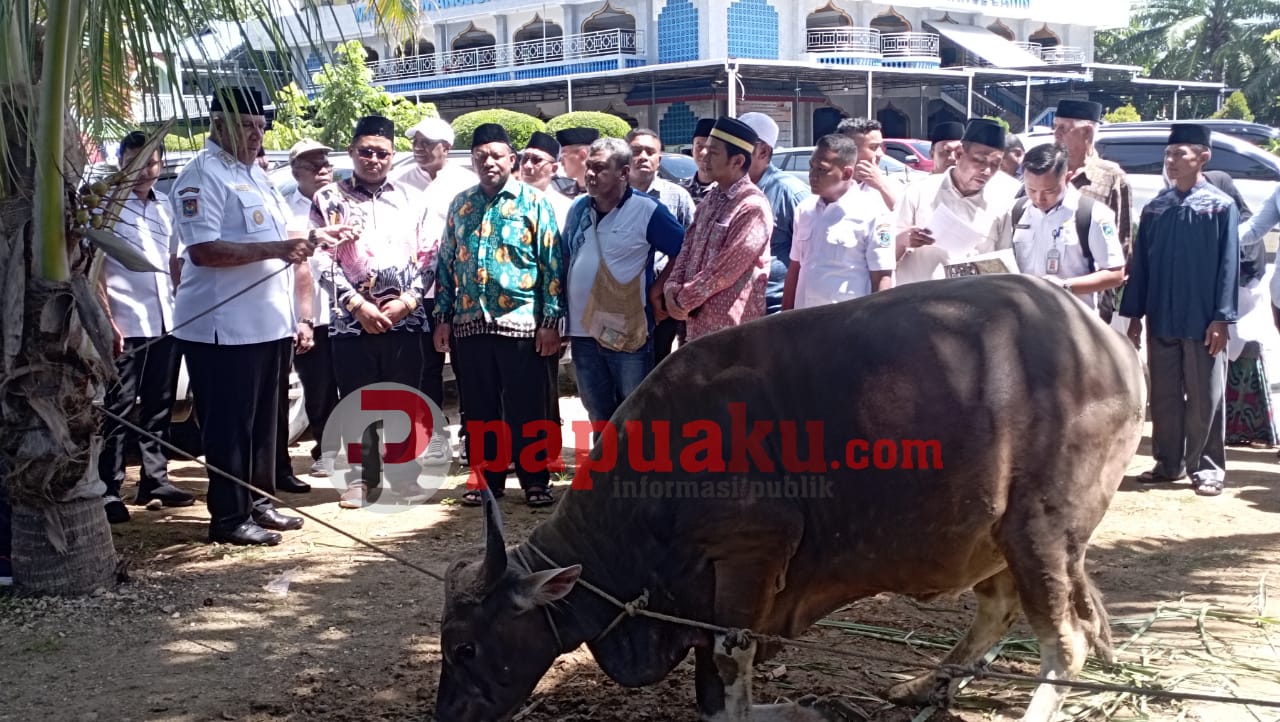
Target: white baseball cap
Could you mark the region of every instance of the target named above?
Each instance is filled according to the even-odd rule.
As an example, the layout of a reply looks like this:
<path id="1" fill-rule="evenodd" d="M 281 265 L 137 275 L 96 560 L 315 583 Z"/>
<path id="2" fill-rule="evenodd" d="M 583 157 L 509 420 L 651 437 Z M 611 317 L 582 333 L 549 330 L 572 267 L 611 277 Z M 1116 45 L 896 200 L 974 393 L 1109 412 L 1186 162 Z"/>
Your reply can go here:
<path id="1" fill-rule="evenodd" d="M 427 139 L 433 141 L 443 141 L 453 145 L 455 138 L 454 131 L 449 123 L 440 118 L 431 117 L 424 119 L 406 131 L 406 137 L 411 140 L 415 140 L 417 135 L 421 134 Z"/>
<path id="2" fill-rule="evenodd" d="M 333 149 L 317 141 L 309 139 L 304 139 L 295 144 L 290 150 L 289 159 L 291 163 L 295 161 L 297 157 L 303 154 L 316 151 L 332 152 Z"/>
<path id="3" fill-rule="evenodd" d="M 772 148 L 776 145 L 779 133 L 778 125 L 773 119 L 763 113 L 755 112 L 749 112 L 740 116 L 738 120 L 752 129 L 757 135 L 759 140 Z"/>

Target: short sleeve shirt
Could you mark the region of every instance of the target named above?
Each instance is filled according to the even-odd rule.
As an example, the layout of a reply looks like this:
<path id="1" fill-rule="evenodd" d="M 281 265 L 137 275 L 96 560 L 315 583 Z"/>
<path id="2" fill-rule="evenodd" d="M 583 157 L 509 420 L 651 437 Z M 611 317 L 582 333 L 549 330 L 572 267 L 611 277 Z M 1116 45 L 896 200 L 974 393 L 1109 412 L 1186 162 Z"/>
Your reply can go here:
<path id="1" fill-rule="evenodd" d="M 803 201 L 797 209 L 791 256 L 800 267 L 796 289 L 795 308 L 804 308 L 843 301 L 868 295 L 872 292 L 870 272 L 875 271 L 892 271 L 895 266 L 895 248 L 892 229 L 893 217 L 876 190 L 860 184 L 853 187 L 834 203 L 827 203 L 817 196 L 812 196 Z"/>
<path id="2" fill-rule="evenodd" d="M 1077 231 L 1075 217 L 1081 198 L 1080 192 L 1069 186 L 1062 202 L 1047 212 L 1041 211 L 1029 202 L 1014 231 L 1013 248 L 1020 272 L 1038 276 L 1055 276 L 1062 279 L 1076 278 L 1098 270 L 1121 268 L 1126 264 L 1113 212 L 1101 202 L 1095 202 L 1090 210 L 1090 232 L 1087 241 L 1096 268 L 1091 270 Z M 1096 293 L 1076 294 L 1087 306 L 1096 307 Z M 1057 270 L 1051 269 L 1051 258 L 1056 258 Z"/>
<path id="3" fill-rule="evenodd" d="M 264 171 L 255 164 L 245 165 L 208 139 L 204 148 L 174 180 L 172 200 L 179 236 L 178 254 L 187 260 L 177 292 L 174 312 L 175 336 L 186 341 L 226 345 L 242 345 L 275 341 L 291 336 L 294 330 L 293 273 L 288 262 L 277 258 L 231 267 L 202 267 L 190 262 L 190 248 L 215 241 L 242 244 L 283 241 L 287 236 L 289 213 L 284 199 L 272 185 Z"/>

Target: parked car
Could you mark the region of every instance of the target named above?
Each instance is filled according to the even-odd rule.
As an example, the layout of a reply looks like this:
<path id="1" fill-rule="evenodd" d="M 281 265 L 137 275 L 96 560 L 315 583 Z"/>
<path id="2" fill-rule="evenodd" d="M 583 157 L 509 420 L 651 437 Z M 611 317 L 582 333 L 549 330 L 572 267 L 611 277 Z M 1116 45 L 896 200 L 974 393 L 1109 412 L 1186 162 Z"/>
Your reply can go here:
<path id="1" fill-rule="evenodd" d="M 809 163 L 814 149 L 813 145 L 805 147 L 778 149 L 774 151 L 772 162 L 775 166 L 808 182 Z M 889 175 L 900 175 L 908 182 L 929 174 L 912 169 L 887 153 L 882 159 L 880 165 L 882 171 Z"/>
<path id="2" fill-rule="evenodd" d="M 1214 131 L 1237 137 L 1264 148 L 1272 141 L 1280 140 L 1280 130 L 1273 127 L 1262 124 L 1240 120 L 1226 119 L 1201 119 L 1192 121 L 1178 121 L 1182 122 L 1192 122 L 1206 126 Z M 1167 120 L 1165 121 L 1140 121 L 1106 124 L 1105 128 L 1121 130 L 1167 130 L 1175 121 Z"/>
<path id="3" fill-rule="evenodd" d="M 885 139 L 883 147 L 886 155 L 890 156 L 909 167 L 922 172 L 929 173 L 933 172 L 934 164 L 931 158 L 931 145 L 929 141 L 920 139 Z"/>
<path id="4" fill-rule="evenodd" d="M 1135 224 L 1143 207 L 1164 187 L 1163 160 L 1169 131 L 1161 129 L 1127 129 L 1116 124 L 1099 127 L 1094 144 L 1101 156 L 1120 165 L 1127 175 L 1132 191 L 1132 212 Z M 1211 135 L 1212 155 L 1206 169 L 1224 171 L 1231 176 L 1242 196 L 1253 212 L 1258 212 L 1274 192 L 1280 177 L 1280 159 L 1250 143 L 1237 137 L 1216 131 Z M 1039 133 L 1026 136 L 1023 143 L 1028 148 L 1052 140 L 1052 134 Z"/>
<path id="5" fill-rule="evenodd" d="M 697 163 L 690 156 L 678 153 L 662 153 L 658 172 L 658 176 L 671 182 L 678 183 L 691 177 L 697 172 Z"/>

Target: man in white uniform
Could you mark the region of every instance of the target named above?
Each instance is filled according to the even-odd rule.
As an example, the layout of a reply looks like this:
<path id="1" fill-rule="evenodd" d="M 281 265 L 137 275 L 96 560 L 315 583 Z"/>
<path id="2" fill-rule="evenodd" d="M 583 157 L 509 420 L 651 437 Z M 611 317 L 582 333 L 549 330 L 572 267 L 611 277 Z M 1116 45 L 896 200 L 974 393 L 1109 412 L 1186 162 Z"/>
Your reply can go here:
<path id="1" fill-rule="evenodd" d="M 860 159 L 860 148 L 856 141 L 844 134 L 832 134 L 820 138 L 811 158 L 809 174 L 812 196 L 801 203 L 797 211 L 790 264 L 783 301 L 783 310 L 805 308 L 857 298 L 891 287 L 895 258 L 891 213 L 884 203 L 880 188 L 867 182 L 855 180 Z"/>
<path id="2" fill-rule="evenodd" d="M 897 207 L 897 254 L 896 285 L 945 277 L 944 264 L 977 254 L 1010 248 L 1012 232 L 1010 215 L 1015 198 L 1002 184 L 992 188 L 990 182 L 1000 171 L 1005 145 L 1005 130 L 998 123 L 985 119 L 972 119 L 966 128 L 960 154 L 955 165 L 946 172 L 930 176 L 908 186 Z M 966 249 L 955 254 L 934 245 L 938 240 L 957 241 Z M 943 216 L 936 225 L 933 219 L 938 215 Z"/>
<path id="3" fill-rule="evenodd" d="M 181 171 L 173 186 L 184 270 L 175 301 L 174 322 L 195 395 L 207 463 L 263 492 L 275 493 L 280 384 L 287 382 L 294 341 L 300 332 L 293 296 L 293 264 L 306 262 L 317 244 L 308 239 L 288 239 L 286 203 L 255 161 L 266 124 L 260 96 L 252 89 L 232 88 L 217 91 L 210 105 L 212 128 L 204 149 Z M 303 519 L 278 513 L 270 501 L 222 475 L 209 472 L 208 504 L 211 519 L 209 540 L 242 545 L 278 544 L 282 538 L 276 531 L 299 529 Z M 326 232 L 312 238 L 334 243 L 340 239 Z"/>
<path id="4" fill-rule="evenodd" d="M 118 383 L 107 390 L 103 408 L 115 415 L 127 417 L 140 399 L 138 424 L 151 435 L 165 437 L 168 432 L 180 357 L 176 339 L 166 334 L 173 330 L 173 283 L 170 273 L 130 271 L 108 255 L 104 261 L 100 287 L 113 331 Z M 131 193 L 125 201 L 113 231 L 159 268 L 169 268 L 169 251 L 174 225 L 168 197 L 154 190 L 163 162 L 159 147 L 139 171 Z M 137 438 L 141 459 L 139 486 L 133 503 L 143 505 L 156 498 L 169 508 L 193 505 L 196 496 L 171 485 L 167 472 L 167 461 L 159 441 L 147 434 Z M 125 428 L 108 416 L 103 421 L 104 446 L 99 458 L 99 475 L 107 487 L 103 502 L 109 523 L 128 522 L 130 515 L 120 496 L 125 474 Z M 132 162 L 148 139 L 144 133 L 135 131 L 125 136 L 119 147 L 119 168 L 123 168 Z"/>
<path id="5" fill-rule="evenodd" d="M 1013 247 L 1020 272 L 1044 277 L 1073 293 L 1090 308 L 1095 308 L 1097 292 L 1116 287 L 1123 283 L 1125 259 L 1113 213 L 1106 205 L 1087 198 L 1067 182 L 1067 150 L 1054 144 L 1043 144 L 1025 154 L 1022 164 L 1026 195 L 1015 204 L 1012 218 L 1015 224 Z"/>

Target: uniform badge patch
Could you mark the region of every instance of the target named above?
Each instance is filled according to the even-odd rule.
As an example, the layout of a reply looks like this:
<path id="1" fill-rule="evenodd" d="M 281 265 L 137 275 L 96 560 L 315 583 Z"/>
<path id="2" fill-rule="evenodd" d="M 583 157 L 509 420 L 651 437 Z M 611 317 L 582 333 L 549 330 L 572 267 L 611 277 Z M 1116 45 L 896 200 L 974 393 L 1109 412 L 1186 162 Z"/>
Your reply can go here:
<path id="1" fill-rule="evenodd" d="M 184 218 L 193 218 L 197 216 L 199 212 L 198 198 L 186 198 L 182 200 L 182 214 Z"/>
<path id="2" fill-rule="evenodd" d="M 254 210 L 252 217 L 255 224 L 261 224 L 265 221 L 265 216 L 261 210 Z"/>
<path id="3" fill-rule="evenodd" d="M 177 195 L 180 196 L 188 194 L 198 194 L 200 191 L 200 189 L 196 187 L 185 187 L 178 191 Z"/>
<path id="4" fill-rule="evenodd" d="M 1100 228 L 1105 239 L 1109 239 L 1113 238 L 1117 235 L 1117 231 L 1115 227 L 1112 223 L 1104 221 L 1100 224 Z"/>
<path id="5" fill-rule="evenodd" d="M 877 247 L 884 248 L 889 247 L 892 242 L 892 238 L 888 224 L 882 224 L 876 227 L 876 243 Z"/>

